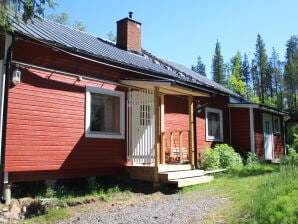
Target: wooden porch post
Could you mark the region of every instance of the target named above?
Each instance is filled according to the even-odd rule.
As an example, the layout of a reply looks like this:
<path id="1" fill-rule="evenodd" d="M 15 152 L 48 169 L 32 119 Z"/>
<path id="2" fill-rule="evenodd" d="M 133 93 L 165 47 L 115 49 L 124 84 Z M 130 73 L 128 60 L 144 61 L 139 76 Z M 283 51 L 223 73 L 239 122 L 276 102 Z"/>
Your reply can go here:
<path id="1" fill-rule="evenodd" d="M 161 164 L 165 164 L 165 139 L 166 137 L 164 131 L 165 131 L 164 124 L 164 96 L 163 93 L 160 97 L 160 122 L 161 136 L 162 134 L 161 139 L 161 147 L 160 152 L 161 150 L 161 155 L 160 155 L 161 157 L 160 162 Z"/>
<path id="2" fill-rule="evenodd" d="M 159 180 L 158 171 L 158 167 L 160 163 L 160 140 L 161 136 L 160 127 L 160 104 L 159 87 L 154 86 L 154 105 L 155 123 L 155 176 L 155 181 L 158 182 Z"/>
<path id="3" fill-rule="evenodd" d="M 194 122 L 193 118 L 194 108 L 193 97 L 191 94 L 188 98 L 188 102 L 189 120 L 189 162 L 191 165 L 192 169 L 194 169 L 194 136 Z"/>

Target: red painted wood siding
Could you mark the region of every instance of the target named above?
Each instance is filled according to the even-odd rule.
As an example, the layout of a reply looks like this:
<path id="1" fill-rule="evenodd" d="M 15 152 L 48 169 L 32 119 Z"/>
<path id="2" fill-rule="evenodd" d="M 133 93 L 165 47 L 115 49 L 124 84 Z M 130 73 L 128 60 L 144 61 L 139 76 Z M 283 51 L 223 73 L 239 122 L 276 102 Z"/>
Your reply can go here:
<path id="1" fill-rule="evenodd" d="M 16 86 L 11 86 L 9 93 L 9 100 L 7 130 L 7 141 L 5 167 L 5 172 L 9 172 L 9 181 L 16 181 L 38 179 L 45 179 L 47 175 L 53 178 L 60 178 L 95 175 L 102 175 L 112 173 L 125 164 L 126 147 L 126 141 L 123 139 L 109 139 L 85 138 L 85 95 L 87 85 L 110 89 L 115 89 L 116 86 L 99 82 L 83 80 L 79 81 L 75 78 L 65 76 L 33 69 L 22 69 L 22 82 Z"/>
<path id="2" fill-rule="evenodd" d="M 231 143 L 237 152 L 244 154 L 251 151 L 250 126 L 249 108 L 232 108 L 234 107 L 230 108 L 231 124 Z"/>
<path id="3" fill-rule="evenodd" d="M 254 111 L 255 131 L 255 146 L 256 154 L 262 157 L 264 157 L 264 143 L 263 124 L 263 117 L 262 119 L 263 112 L 259 110 L 255 109 Z M 274 134 L 273 136 L 274 156 L 274 160 L 283 156 L 285 151 L 284 146 L 284 133 L 282 121 L 283 121 L 283 117 L 279 115 L 274 115 L 280 117 L 281 126 L 281 133 L 279 134 Z"/>
<path id="4" fill-rule="evenodd" d="M 230 144 L 230 140 L 229 121 L 229 113 L 228 106 L 229 100 L 228 96 L 216 95 L 212 103 L 207 106 L 207 107 L 222 110 L 223 118 L 223 140 L 222 142 L 214 141 L 206 141 L 206 123 L 205 112 L 205 108 L 198 114 L 197 119 L 197 147 L 199 155 L 200 156 L 204 149 L 208 147 L 213 147 L 214 145 L 223 143 Z M 208 102 L 211 102 L 211 98 L 201 97 L 199 99 L 202 105 Z"/>
<path id="5" fill-rule="evenodd" d="M 188 102 L 188 98 L 184 96 L 171 96 L 165 95 L 165 131 L 182 130 L 189 130 L 189 125 Z M 197 144 L 198 154 L 200 155 L 203 150 L 207 147 L 211 147 L 218 143 L 230 143 L 229 130 L 229 114 L 227 106 L 228 102 L 228 97 L 217 95 L 212 105 L 208 106 L 210 107 L 222 110 L 223 114 L 223 132 L 224 138 L 223 142 L 206 141 L 206 130 L 205 109 L 203 109 L 197 117 Z M 210 102 L 210 98 L 200 97 L 200 103 L 202 104 Z M 186 134 L 183 141 L 185 145 L 188 145 L 188 137 Z M 168 138 L 166 142 L 166 148 L 169 144 Z M 198 98 L 195 98 L 193 102 L 197 102 Z M 175 142 L 177 142 L 179 138 L 175 138 Z"/>
<path id="6" fill-rule="evenodd" d="M 255 151 L 256 155 L 261 156 L 259 157 L 264 157 L 264 139 L 263 128 L 263 124 L 262 111 L 255 109 L 254 110 L 254 122 L 255 140 Z"/>

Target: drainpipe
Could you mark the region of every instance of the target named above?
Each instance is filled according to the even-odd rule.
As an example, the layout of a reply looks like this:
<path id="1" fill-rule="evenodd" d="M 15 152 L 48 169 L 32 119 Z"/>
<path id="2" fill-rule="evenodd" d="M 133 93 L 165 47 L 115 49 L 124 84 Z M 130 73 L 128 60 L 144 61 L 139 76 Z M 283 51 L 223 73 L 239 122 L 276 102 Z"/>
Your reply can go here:
<path id="1" fill-rule="evenodd" d="M 5 156 L 6 138 L 6 134 L 7 130 L 6 126 L 7 122 L 8 99 L 9 84 L 10 76 L 10 62 L 12 58 L 12 53 L 15 42 L 15 36 L 16 35 L 12 34 L 12 42 L 8 49 L 6 53 L 5 68 L 5 72 L 4 77 L 5 75 L 4 84 L 4 89 L 2 98 L 3 102 L 2 119 L 2 126 L 1 147 L 1 156 L 0 173 L 1 177 L 0 182 L 1 180 L 0 186 L 1 202 L 5 202 L 4 195 L 3 196 L 4 184 L 4 170 Z"/>
<path id="2" fill-rule="evenodd" d="M 197 114 L 201 112 L 202 109 L 209 105 L 213 102 L 215 96 L 213 94 L 212 97 L 211 101 L 202 105 L 198 102 L 200 102 L 199 99 L 196 107 L 193 113 L 194 127 L 194 133 L 193 131 L 194 135 L 194 163 L 195 169 L 199 169 L 197 162 L 197 127 L 196 120 Z"/>

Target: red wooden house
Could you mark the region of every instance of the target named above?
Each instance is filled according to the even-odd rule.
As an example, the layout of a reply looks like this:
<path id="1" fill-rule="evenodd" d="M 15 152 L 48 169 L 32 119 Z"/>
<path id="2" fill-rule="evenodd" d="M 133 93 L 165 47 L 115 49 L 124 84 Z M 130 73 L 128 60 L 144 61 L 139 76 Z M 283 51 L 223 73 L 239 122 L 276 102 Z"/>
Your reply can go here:
<path id="1" fill-rule="evenodd" d="M 195 168 L 195 148 L 199 157 L 203 149 L 216 143 L 227 143 L 244 152 L 254 152 L 268 160 L 275 160 L 284 155 L 284 112 L 256 104 L 249 104 L 240 96 L 181 65 L 156 57 L 141 48 L 141 24 L 130 17 L 117 22 L 117 44 L 48 20 L 34 20 L 26 25 L 22 23 L 14 24 L 14 33 L 1 36 L 0 43 L 1 97 L 1 161 L 2 185 L 8 186 L 12 182 L 95 176 L 118 174 L 128 171 L 132 177 L 152 181 L 164 181 L 164 176 L 159 173 L 177 169 L 181 170 L 186 169 L 184 178 L 198 172 L 189 172 Z M 194 127 L 194 114 L 196 114 L 196 131 Z M 199 114 L 197 110 L 198 103 L 202 106 Z M 167 167 L 167 163 L 176 164 Z"/>

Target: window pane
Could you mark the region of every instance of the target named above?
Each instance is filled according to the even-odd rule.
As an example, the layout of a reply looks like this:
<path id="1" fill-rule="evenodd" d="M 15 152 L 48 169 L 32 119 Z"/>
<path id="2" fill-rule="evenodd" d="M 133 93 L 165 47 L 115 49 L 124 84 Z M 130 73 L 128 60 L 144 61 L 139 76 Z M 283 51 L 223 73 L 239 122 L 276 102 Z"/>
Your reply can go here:
<path id="1" fill-rule="evenodd" d="M 221 138 L 220 133 L 220 114 L 218 113 L 212 112 L 208 112 L 208 136 L 211 136 L 215 138 L 215 139 L 219 139 Z"/>
<path id="2" fill-rule="evenodd" d="M 91 93 L 91 112 L 90 127 L 90 131 L 101 132 L 111 132 L 120 133 L 120 99 L 119 97 L 102 94 L 95 93 Z"/>

